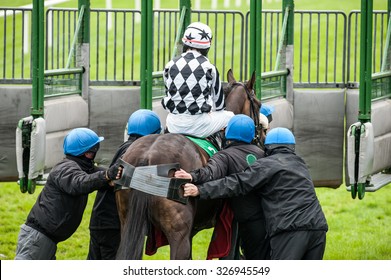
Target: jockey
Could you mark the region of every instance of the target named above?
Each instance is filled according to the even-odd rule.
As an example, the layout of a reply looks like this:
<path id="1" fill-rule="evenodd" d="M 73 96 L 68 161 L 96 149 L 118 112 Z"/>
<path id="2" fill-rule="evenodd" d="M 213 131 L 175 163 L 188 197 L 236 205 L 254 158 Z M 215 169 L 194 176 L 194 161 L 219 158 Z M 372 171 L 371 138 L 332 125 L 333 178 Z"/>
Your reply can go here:
<path id="1" fill-rule="evenodd" d="M 255 134 L 255 123 L 250 117 L 240 114 L 232 117 L 228 124 L 225 134 L 228 145 L 222 150 L 212 156 L 205 167 L 192 171 L 189 173 L 181 169 L 175 173 L 175 177 L 191 179 L 192 183 L 197 184 L 201 184 L 211 180 L 219 179 L 234 173 L 241 172 L 258 159 L 264 157 L 264 151 L 256 145 L 251 144 Z M 233 211 L 235 219 L 238 223 L 238 232 L 244 257 L 247 259 L 267 259 L 269 252 L 269 242 L 265 237 L 266 235 L 264 218 L 262 209 L 259 207 L 260 203 L 260 198 L 250 193 L 248 195 L 232 198 L 230 204 Z"/>
<path id="2" fill-rule="evenodd" d="M 189 183 L 184 186 L 184 196 L 198 196 L 202 199 L 213 199 L 240 196 L 250 194 L 260 198 L 261 204 L 254 204 L 253 212 L 264 211 L 266 230 L 270 243 L 270 256 L 272 260 L 282 259 L 297 260 L 301 259 L 310 260 L 322 259 L 324 254 L 326 242 L 326 234 L 328 227 L 326 219 L 318 200 L 308 167 L 301 157 L 297 156 L 294 151 L 295 147 L 295 138 L 291 131 L 281 126 L 270 130 L 265 139 L 265 157 L 258 160 L 242 172 L 231 175 L 218 180 L 208 182 L 198 186 Z M 253 239 L 248 242 L 259 242 L 256 232 L 256 228 L 251 227 Z"/>
<path id="3" fill-rule="evenodd" d="M 30 212 L 25 223 L 21 227 L 18 239 L 15 259 L 20 260 L 24 259 L 31 260 L 47 260 L 56 259 L 57 244 L 69 238 L 77 229 L 80 224 L 87 202 L 89 193 L 107 187 L 108 183 L 114 180 L 119 179 L 121 174 L 119 165 L 114 165 L 108 169 L 99 169 L 95 166 L 94 161 L 95 156 L 99 149 L 99 144 L 104 138 L 99 136 L 93 131 L 87 128 L 75 128 L 65 137 L 63 146 L 65 158 L 51 169 L 46 183 Z"/>
<path id="4" fill-rule="evenodd" d="M 162 105 L 168 112 L 166 123 L 168 131 L 172 133 L 179 133 L 202 138 L 205 138 L 225 128 L 233 113 L 225 110 L 225 99 L 218 70 L 208 59 L 207 55 L 211 45 L 212 37 L 212 33 L 210 27 L 200 22 L 194 22 L 187 27 L 182 38 L 183 46 L 183 53 L 179 56 L 174 58 L 165 65 L 164 72 L 164 80 L 166 92 L 166 96 L 162 99 Z"/>
<path id="5" fill-rule="evenodd" d="M 90 230 L 90 241 L 87 259 L 92 260 L 114 260 L 120 243 L 120 224 L 114 190 L 110 186 L 103 189 L 98 190 L 92 211 L 89 228 Z M 159 134 L 161 131 L 161 123 L 157 114 L 151 110 L 143 109 L 139 109 L 130 115 L 127 124 L 127 131 L 128 139 L 120 145 L 116 153 L 113 158 L 110 166 L 113 166 L 117 161 L 126 151 L 131 144 L 139 138 L 151 134 Z"/>

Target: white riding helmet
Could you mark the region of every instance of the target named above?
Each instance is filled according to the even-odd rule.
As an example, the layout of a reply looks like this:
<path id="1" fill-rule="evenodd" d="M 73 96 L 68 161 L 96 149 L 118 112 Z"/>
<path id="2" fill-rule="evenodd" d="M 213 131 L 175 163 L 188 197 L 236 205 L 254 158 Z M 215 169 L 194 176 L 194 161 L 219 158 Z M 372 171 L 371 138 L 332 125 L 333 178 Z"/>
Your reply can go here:
<path id="1" fill-rule="evenodd" d="M 259 122 L 262 126 L 263 129 L 268 129 L 269 127 L 269 121 L 268 119 L 264 114 L 260 113 L 259 116 Z"/>
<path id="2" fill-rule="evenodd" d="M 198 49 L 206 49 L 210 48 L 212 39 L 212 32 L 209 26 L 200 22 L 194 22 L 189 25 L 186 29 L 183 36 L 182 41 L 184 44 L 190 47 Z"/>

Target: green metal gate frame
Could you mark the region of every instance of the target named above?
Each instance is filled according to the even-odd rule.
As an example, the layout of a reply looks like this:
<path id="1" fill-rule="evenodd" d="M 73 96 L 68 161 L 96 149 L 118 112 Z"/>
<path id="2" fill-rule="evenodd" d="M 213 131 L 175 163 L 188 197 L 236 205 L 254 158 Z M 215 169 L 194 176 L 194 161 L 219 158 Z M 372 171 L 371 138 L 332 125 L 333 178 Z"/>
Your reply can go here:
<path id="1" fill-rule="evenodd" d="M 388 88 L 391 88 L 391 70 L 390 63 L 388 63 L 388 69 L 386 69 L 387 62 L 390 58 L 391 52 L 390 38 L 391 26 L 391 0 L 388 0 L 388 27 L 386 43 L 384 50 L 381 72 L 372 74 L 372 50 L 373 6 L 373 0 L 361 0 L 361 26 L 360 57 L 360 74 L 359 97 L 359 104 L 358 121 L 362 124 L 371 122 L 371 107 L 373 99 L 372 94 L 373 88 L 372 83 L 377 80 L 387 78 L 389 84 Z M 359 159 L 361 134 L 364 134 L 365 130 L 363 125 L 354 128 L 354 140 L 355 162 L 354 171 L 356 179 L 350 187 L 351 195 L 353 199 L 358 196 L 359 199 L 363 199 L 367 188 L 371 186 L 371 180 L 369 179 L 364 183 L 357 183 L 357 178 L 359 170 Z M 391 181 L 391 175 L 388 182 L 389 184 Z M 391 95 L 382 96 L 382 98 L 389 96 Z M 386 185 L 385 181 L 382 186 Z"/>
<path id="2" fill-rule="evenodd" d="M 79 17 L 71 48 L 65 69 L 57 69 L 44 71 L 44 54 L 45 26 L 44 1 L 37 0 L 33 0 L 32 19 L 32 100 L 31 115 L 33 120 L 44 117 L 45 82 L 45 78 L 49 80 L 55 77 L 62 77 L 72 75 L 78 75 L 77 84 L 77 89 L 68 93 L 72 94 L 77 93 L 82 94 L 83 90 L 83 79 L 88 81 L 88 70 L 82 66 L 71 68 L 71 63 L 73 54 L 80 50 L 75 49 L 77 42 L 84 44 L 89 44 L 89 18 L 90 0 L 78 0 Z M 22 120 L 18 122 L 18 126 L 22 131 L 22 145 L 26 152 L 23 156 L 23 172 L 26 177 L 20 178 L 20 191 L 24 194 L 27 190 L 30 194 L 34 193 L 36 182 L 42 178 L 28 179 L 30 158 L 36 156 L 30 153 L 31 144 L 32 122 L 29 123 Z M 89 90 L 85 86 L 84 91 Z M 50 86 L 54 86 L 53 82 Z"/>

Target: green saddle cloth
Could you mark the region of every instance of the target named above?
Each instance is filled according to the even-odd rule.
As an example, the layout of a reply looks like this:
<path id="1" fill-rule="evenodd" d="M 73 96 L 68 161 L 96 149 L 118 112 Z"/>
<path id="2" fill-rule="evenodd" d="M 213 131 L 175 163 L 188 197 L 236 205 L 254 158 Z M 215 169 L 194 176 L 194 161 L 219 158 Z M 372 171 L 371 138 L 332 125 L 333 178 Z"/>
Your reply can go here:
<path id="1" fill-rule="evenodd" d="M 214 155 L 214 154 L 218 152 L 218 149 L 212 144 L 207 140 L 202 138 L 197 138 L 189 136 L 185 136 L 189 139 L 202 148 L 209 156 L 210 157 Z"/>

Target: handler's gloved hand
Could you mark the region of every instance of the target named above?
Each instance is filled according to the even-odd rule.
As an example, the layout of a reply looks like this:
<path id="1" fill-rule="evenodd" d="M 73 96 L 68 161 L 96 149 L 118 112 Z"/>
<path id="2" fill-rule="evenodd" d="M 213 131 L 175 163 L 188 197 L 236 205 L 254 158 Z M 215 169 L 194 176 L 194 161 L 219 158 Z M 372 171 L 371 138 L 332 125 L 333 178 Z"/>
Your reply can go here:
<path id="1" fill-rule="evenodd" d="M 110 167 L 110 168 L 106 170 L 105 176 L 108 181 L 117 180 L 121 178 L 122 174 L 122 167 L 117 163 L 116 163 Z"/>

